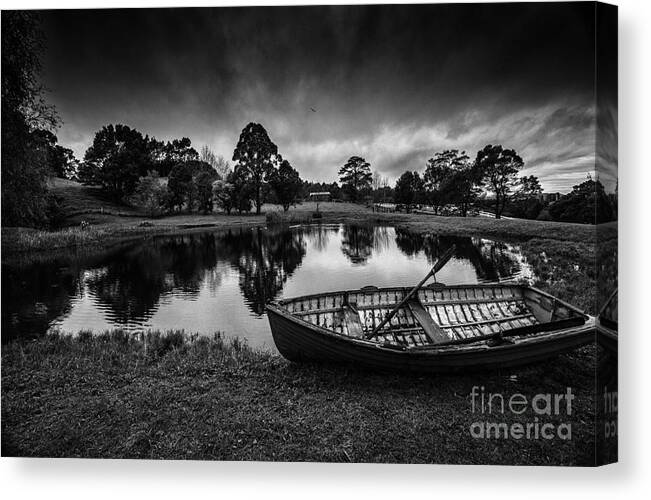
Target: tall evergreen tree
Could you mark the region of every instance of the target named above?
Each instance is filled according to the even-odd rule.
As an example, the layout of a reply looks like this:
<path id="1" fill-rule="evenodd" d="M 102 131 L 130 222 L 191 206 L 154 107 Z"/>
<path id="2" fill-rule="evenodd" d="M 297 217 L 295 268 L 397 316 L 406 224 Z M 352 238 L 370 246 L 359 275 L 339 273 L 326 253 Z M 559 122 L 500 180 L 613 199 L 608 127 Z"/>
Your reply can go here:
<path id="1" fill-rule="evenodd" d="M 364 158 L 353 155 L 339 171 L 339 175 L 342 188 L 349 196 L 352 202 L 356 202 L 359 200 L 361 193 L 371 188 L 372 176 L 370 165 Z"/>
<path id="2" fill-rule="evenodd" d="M 281 159 L 276 145 L 272 142 L 262 124 L 250 122 L 242 131 L 232 159 L 236 163 L 237 179 L 246 179 L 251 185 L 256 208 L 256 213 L 260 214 L 261 206 L 264 201 L 263 196 L 263 190 L 276 165 Z"/>

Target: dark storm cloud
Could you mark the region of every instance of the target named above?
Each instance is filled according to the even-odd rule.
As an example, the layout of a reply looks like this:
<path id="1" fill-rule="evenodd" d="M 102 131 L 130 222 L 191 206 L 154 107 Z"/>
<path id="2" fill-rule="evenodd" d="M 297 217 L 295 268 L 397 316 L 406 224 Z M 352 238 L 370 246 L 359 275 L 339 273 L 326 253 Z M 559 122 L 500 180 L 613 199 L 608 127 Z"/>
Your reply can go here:
<path id="1" fill-rule="evenodd" d="M 584 178 L 585 155 L 594 154 L 593 86 L 594 64 L 594 5 L 582 4 L 511 4 L 355 7 L 257 8 L 57 11 L 43 13 L 48 42 L 45 63 L 45 81 L 65 123 L 58 136 L 81 156 L 98 128 L 107 123 L 122 122 L 162 139 L 189 135 L 197 148 L 206 143 L 229 159 L 242 127 L 250 121 L 261 121 L 286 158 L 308 179 L 334 180 L 339 166 L 352 154 L 363 154 L 376 170 L 394 179 L 406 168 L 422 170 L 428 157 L 441 148 L 457 147 L 472 155 L 487 143 L 498 142 L 517 149 L 546 187 L 560 186 L 554 172 Z M 563 191 L 575 182 L 563 181 Z"/>

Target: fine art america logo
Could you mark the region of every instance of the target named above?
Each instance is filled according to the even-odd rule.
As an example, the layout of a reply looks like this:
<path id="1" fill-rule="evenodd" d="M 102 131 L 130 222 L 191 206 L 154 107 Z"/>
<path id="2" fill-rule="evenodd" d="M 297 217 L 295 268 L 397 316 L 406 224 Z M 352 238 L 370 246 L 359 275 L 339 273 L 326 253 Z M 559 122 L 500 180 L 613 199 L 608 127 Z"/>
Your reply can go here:
<path id="1" fill-rule="evenodd" d="M 486 392 L 484 386 L 473 386 L 470 394 L 472 415 L 480 418 L 470 425 L 470 435 L 476 439 L 495 439 L 536 440 L 541 439 L 550 440 L 555 439 L 570 440 L 572 436 L 572 426 L 570 422 L 550 422 L 553 417 L 572 416 L 572 404 L 575 396 L 569 386 L 564 393 L 540 393 L 530 397 L 520 393 L 508 395 Z M 525 421 L 511 421 L 526 413 L 533 415 Z"/>

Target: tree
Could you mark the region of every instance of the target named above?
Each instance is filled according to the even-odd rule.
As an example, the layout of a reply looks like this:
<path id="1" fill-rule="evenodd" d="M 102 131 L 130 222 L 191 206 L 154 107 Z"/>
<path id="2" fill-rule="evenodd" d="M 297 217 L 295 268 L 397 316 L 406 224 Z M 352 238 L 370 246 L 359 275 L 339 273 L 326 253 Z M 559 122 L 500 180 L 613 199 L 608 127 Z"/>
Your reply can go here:
<path id="1" fill-rule="evenodd" d="M 38 76 L 41 69 L 40 58 L 43 36 L 35 15 L 27 11 L 4 11 L 1 16 L 2 32 L 2 46 L 1 67 L 2 71 L 1 106 L 2 125 L 1 130 L 1 159 L 2 179 L 1 188 L 2 224 L 7 226 L 16 225 L 43 225 L 48 217 L 48 206 L 52 203 L 47 189 L 48 165 L 47 157 L 48 147 L 34 131 L 41 129 L 54 130 L 59 122 L 54 108 L 45 103 L 42 86 L 38 83 Z"/>
<path id="2" fill-rule="evenodd" d="M 144 209 L 150 217 L 154 217 L 160 215 L 164 209 L 168 192 L 167 187 L 162 183 L 157 171 L 153 170 L 146 175 L 140 178 L 135 189 L 135 193 L 132 198 L 132 203 Z"/>
<path id="3" fill-rule="evenodd" d="M 79 166 L 79 162 L 71 149 L 63 147 L 57 144 L 51 152 L 51 154 L 49 163 L 51 172 L 57 177 L 67 179 L 76 179 Z"/>
<path id="4" fill-rule="evenodd" d="M 431 204 L 436 214 L 440 208 L 446 201 L 446 191 L 443 186 L 448 182 L 451 175 L 456 171 L 466 168 L 469 159 L 465 152 L 460 152 L 457 150 L 446 150 L 444 151 L 435 153 L 434 157 L 430 158 L 427 163 L 423 179 L 427 197 L 427 202 Z"/>
<path id="5" fill-rule="evenodd" d="M 395 191 L 395 202 L 397 203 L 406 205 L 408 209 L 415 203 L 419 202 L 423 194 L 424 186 L 423 181 L 417 172 L 405 171 L 396 182 Z"/>
<path id="6" fill-rule="evenodd" d="M 480 192 L 478 185 L 478 181 L 475 170 L 469 162 L 466 167 L 452 172 L 443 183 L 442 189 L 445 193 L 444 198 L 445 202 L 455 205 L 463 217 L 466 217 L 470 208 L 477 199 Z"/>
<path id="7" fill-rule="evenodd" d="M 98 184 L 116 199 L 121 199 L 132 194 L 140 177 L 145 176 L 154 166 L 150 156 L 149 139 L 143 136 L 140 132 L 125 125 L 114 125 L 103 126 L 96 134 L 92 144 L 86 152 L 83 161 L 88 164 L 82 177 L 89 183 Z M 92 176 L 86 173 L 92 171 Z"/>
<path id="8" fill-rule="evenodd" d="M 166 175 L 165 171 L 170 172 L 174 166 L 180 163 L 186 163 L 194 161 L 199 161 L 199 155 L 196 150 L 192 147 L 190 139 L 186 137 L 179 139 L 175 139 L 166 143 L 163 149 L 163 156 L 164 160 L 161 164 L 161 175 Z"/>
<path id="9" fill-rule="evenodd" d="M 302 181 L 298 172 L 291 166 L 287 160 L 283 160 L 280 165 L 279 169 L 273 172 L 270 177 L 270 183 L 271 187 L 275 193 L 278 203 L 282 205 L 284 211 L 287 212 L 290 206 L 296 204 L 300 196 L 302 185 Z"/>
<path id="10" fill-rule="evenodd" d="M 233 188 L 235 195 L 235 202 L 234 207 L 240 215 L 244 212 L 250 212 L 252 207 L 252 199 L 255 194 L 255 187 L 250 183 L 250 179 L 246 175 L 246 171 L 243 169 L 237 169 L 230 173 L 227 179 L 233 186 Z"/>
<path id="11" fill-rule="evenodd" d="M 237 171 L 237 178 L 241 180 L 247 179 L 252 186 L 256 208 L 256 213 L 260 214 L 263 197 L 263 187 L 274 169 L 277 162 L 281 160 L 277 146 L 272 142 L 262 124 L 250 122 L 242 131 L 237 145 L 234 151 L 232 160 L 236 162 L 235 171 Z"/>
<path id="12" fill-rule="evenodd" d="M 79 164 L 77 171 L 77 177 L 79 181 L 83 184 L 88 185 L 100 185 L 100 170 L 96 163 L 83 161 Z"/>
<path id="13" fill-rule="evenodd" d="M 168 178 L 168 183 L 169 197 L 168 201 L 169 205 L 169 209 L 173 211 L 177 209 L 181 210 L 188 199 L 192 197 L 191 194 L 193 177 L 191 168 L 187 161 L 176 165 L 170 172 Z"/>
<path id="14" fill-rule="evenodd" d="M 189 138 L 185 137 L 166 142 L 159 141 L 152 137 L 147 139 L 149 157 L 155 169 L 164 177 L 168 176 L 173 168 L 180 163 L 199 160 L 199 155 L 193 147 Z"/>
<path id="15" fill-rule="evenodd" d="M 214 169 L 207 163 L 197 160 L 190 160 L 176 165 L 172 170 L 168 178 L 168 187 L 170 192 L 169 201 L 171 209 L 182 209 L 185 204 L 188 211 L 192 212 L 197 204 L 198 209 L 206 213 L 212 210 L 213 206 L 212 193 L 212 187 L 213 183 L 218 177 Z"/>
<path id="16" fill-rule="evenodd" d="M 478 178 L 485 182 L 488 188 L 495 195 L 495 218 L 499 220 L 518 172 L 524 165 L 523 161 L 514 150 L 505 149 L 500 145 L 488 145 L 478 152 L 475 163 Z"/>
<path id="17" fill-rule="evenodd" d="M 357 202 L 361 193 L 371 188 L 372 175 L 370 168 L 370 164 L 364 158 L 356 156 L 351 156 L 344 166 L 339 171 L 339 175 L 342 188 L 349 196 L 352 202 Z"/>
<path id="18" fill-rule="evenodd" d="M 529 176 L 524 176 L 519 179 L 519 187 L 517 192 L 515 193 L 516 197 L 523 198 L 529 198 L 539 196 L 543 191 L 538 178 L 534 174 Z"/>
<path id="19" fill-rule="evenodd" d="M 217 161 L 217 158 L 215 154 L 208 145 L 204 145 L 201 149 L 199 155 L 199 159 L 204 162 L 210 164 L 214 169 Z"/>
<path id="20" fill-rule="evenodd" d="M 213 198 L 217 205 L 229 215 L 233 208 L 237 207 L 237 198 L 234 184 L 227 180 L 219 179 L 214 181 L 212 186 Z"/>
<path id="21" fill-rule="evenodd" d="M 79 163 L 75 157 L 73 151 L 58 144 L 58 139 L 56 135 L 49 130 L 39 129 L 31 133 L 45 151 L 49 173 L 54 176 L 61 178 L 70 179 L 76 177 Z"/>
<path id="22" fill-rule="evenodd" d="M 516 184 L 517 188 L 511 197 L 508 204 L 507 210 L 510 216 L 519 218 L 536 219 L 543 210 L 544 206 L 540 197 L 542 193 L 542 188 L 538 179 L 535 175 L 521 177 Z"/>
<path id="23" fill-rule="evenodd" d="M 221 178 L 225 179 L 231 171 L 231 167 L 229 162 L 222 156 L 218 156 L 214 165 L 212 165 L 213 167 Z"/>
<path id="24" fill-rule="evenodd" d="M 192 147 L 190 138 L 184 137 L 183 138 L 174 140 L 166 144 L 164 149 L 168 160 L 173 163 L 186 162 L 199 160 L 199 156 L 196 150 Z"/>
<path id="25" fill-rule="evenodd" d="M 615 213 L 611 202 L 603 186 L 599 180 L 595 181 L 590 178 L 580 184 L 573 186 L 573 190 L 551 205 L 549 207 L 549 215 L 556 221 L 586 223 L 587 224 L 599 224 L 615 220 Z"/>
<path id="26" fill-rule="evenodd" d="M 225 180 L 227 176 L 230 171 L 230 165 L 228 161 L 222 156 L 218 156 L 211 150 L 209 146 L 204 145 L 201 150 L 199 158 L 202 161 L 209 164 L 216 171 L 220 178 Z"/>
<path id="27" fill-rule="evenodd" d="M 205 162 L 198 161 L 192 163 L 194 194 L 196 198 L 197 208 L 205 214 L 212 212 L 214 207 L 213 196 L 213 184 L 219 177 L 217 173 L 212 166 Z"/>

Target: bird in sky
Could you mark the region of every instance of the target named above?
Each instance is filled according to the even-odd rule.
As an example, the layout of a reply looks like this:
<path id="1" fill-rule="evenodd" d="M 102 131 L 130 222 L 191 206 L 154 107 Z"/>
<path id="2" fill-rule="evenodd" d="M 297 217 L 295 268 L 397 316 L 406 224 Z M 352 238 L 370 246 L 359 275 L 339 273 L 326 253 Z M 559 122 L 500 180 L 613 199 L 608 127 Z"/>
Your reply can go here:
<path id="1" fill-rule="evenodd" d="M 316 110 L 314 108 L 310 107 L 310 109 L 311 111 L 316 113 Z"/>

